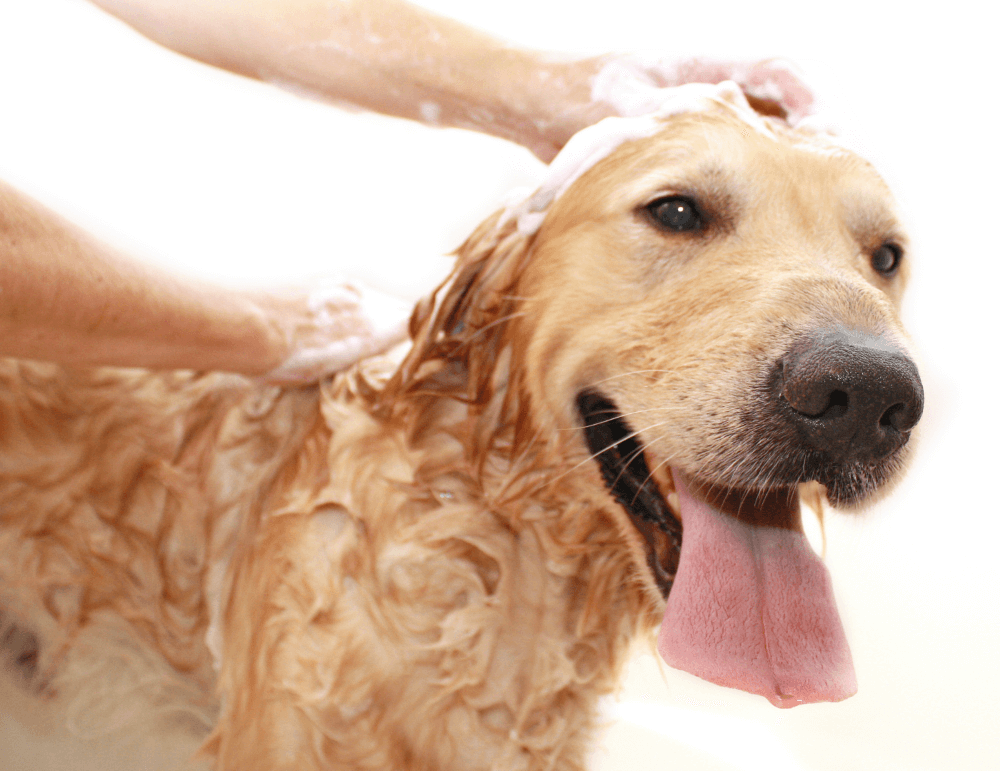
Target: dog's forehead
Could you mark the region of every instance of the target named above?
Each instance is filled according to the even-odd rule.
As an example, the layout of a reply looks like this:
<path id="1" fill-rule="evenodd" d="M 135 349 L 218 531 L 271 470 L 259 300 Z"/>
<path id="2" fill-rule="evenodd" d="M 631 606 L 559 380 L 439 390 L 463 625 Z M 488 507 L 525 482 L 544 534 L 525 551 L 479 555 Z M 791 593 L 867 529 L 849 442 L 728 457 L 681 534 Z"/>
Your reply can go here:
<path id="1" fill-rule="evenodd" d="M 723 83 L 718 85 L 692 84 L 662 91 L 669 94 L 659 112 L 636 118 L 610 118 L 575 135 L 553 162 L 543 182 L 529 197 L 514 200 L 501 216 L 500 225 L 514 219 L 522 236 L 534 234 L 557 206 L 568 192 L 579 205 L 581 185 L 586 187 L 589 204 L 578 209 L 578 214 L 594 213 L 601 197 L 622 204 L 646 188 L 670 187 L 672 181 L 689 182 L 723 177 L 790 182 L 786 170 L 809 169 L 831 179 L 823 189 L 832 195 L 851 188 L 847 198 L 868 199 L 883 208 L 892 197 L 873 168 L 830 135 L 804 124 L 792 129 L 780 120 L 757 115 L 735 83 Z M 788 163 L 790 156 L 800 156 L 799 164 Z M 846 210 L 860 207 L 837 204 Z"/>
<path id="2" fill-rule="evenodd" d="M 749 123 L 742 115 L 726 109 L 678 115 L 662 122 L 654 134 L 623 143 L 580 177 L 552 207 L 552 216 L 599 220 L 649 203 L 666 194 L 688 195 L 696 200 L 707 196 L 742 204 L 741 209 L 763 209 L 793 202 L 797 210 L 838 216 L 851 232 L 899 231 L 893 198 L 886 184 L 869 163 L 827 136 L 791 129 L 777 120 L 761 119 Z"/>
<path id="3" fill-rule="evenodd" d="M 519 233 L 526 236 L 536 232 L 544 219 L 548 208 L 583 176 L 626 144 L 656 135 L 664 128 L 664 122 L 675 116 L 718 110 L 725 110 L 738 116 L 743 123 L 763 132 L 768 131 L 766 123 L 750 106 L 739 86 L 731 82 L 724 82 L 717 85 L 694 83 L 662 90 L 662 101 L 659 110 L 652 114 L 628 118 L 608 118 L 584 129 L 572 137 L 550 166 L 544 179 L 534 192 L 522 200 L 515 199 L 501 217 L 500 224 L 515 219 Z"/>
<path id="4" fill-rule="evenodd" d="M 762 122 L 766 131 L 748 124 L 739 116 L 720 111 L 675 117 L 662 123 L 656 134 L 623 145 L 594 168 L 595 173 L 607 178 L 606 188 L 626 183 L 639 187 L 673 176 L 755 178 L 763 182 L 777 182 L 784 185 L 803 177 L 813 181 L 829 176 L 829 189 L 837 188 L 839 179 L 847 186 L 859 185 L 888 195 L 888 189 L 870 164 L 826 137 L 794 131 L 782 126 L 777 120 Z"/>

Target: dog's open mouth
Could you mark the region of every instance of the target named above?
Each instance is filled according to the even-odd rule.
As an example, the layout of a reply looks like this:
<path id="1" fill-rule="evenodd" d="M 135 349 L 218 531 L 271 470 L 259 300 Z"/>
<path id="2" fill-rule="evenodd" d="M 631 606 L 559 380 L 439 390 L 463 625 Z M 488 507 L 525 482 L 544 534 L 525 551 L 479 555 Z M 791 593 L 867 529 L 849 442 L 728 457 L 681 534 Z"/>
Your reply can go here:
<path id="1" fill-rule="evenodd" d="M 589 449 L 599 466 L 608 489 L 645 541 L 647 563 L 667 604 L 657 649 L 667 663 L 715 683 L 766 696 L 775 706 L 788 707 L 811 702 L 843 700 L 857 691 L 851 656 L 835 605 L 828 573 L 802 533 L 797 487 L 760 493 L 708 485 L 677 468 L 669 469 L 676 495 L 665 496 L 651 474 L 642 441 L 609 399 L 594 391 L 579 394 L 577 404 Z"/>
<path id="2" fill-rule="evenodd" d="M 646 541 L 648 565 L 664 598 L 668 597 L 675 578 L 680 557 L 682 526 L 652 478 L 647 464 L 643 447 L 638 437 L 622 417 L 613 403 L 598 393 L 587 391 L 578 395 L 578 409 L 583 420 L 588 447 L 598 463 L 608 490 L 629 515 L 633 524 Z"/>

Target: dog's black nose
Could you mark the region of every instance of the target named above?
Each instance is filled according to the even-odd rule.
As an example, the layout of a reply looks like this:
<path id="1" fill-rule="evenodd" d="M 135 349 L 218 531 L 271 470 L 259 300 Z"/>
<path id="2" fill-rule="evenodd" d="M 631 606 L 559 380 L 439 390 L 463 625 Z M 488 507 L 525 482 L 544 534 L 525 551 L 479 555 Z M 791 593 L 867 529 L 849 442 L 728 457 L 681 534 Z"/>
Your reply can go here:
<path id="1" fill-rule="evenodd" d="M 915 363 L 888 339 L 845 328 L 816 330 L 799 338 L 780 362 L 780 395 L 791 409 L 785 413 L 815 449 L 828 452 L 833 462 L 874 461 L 884 457 L 905 444 L 923 409 L 923 389 Z"/>

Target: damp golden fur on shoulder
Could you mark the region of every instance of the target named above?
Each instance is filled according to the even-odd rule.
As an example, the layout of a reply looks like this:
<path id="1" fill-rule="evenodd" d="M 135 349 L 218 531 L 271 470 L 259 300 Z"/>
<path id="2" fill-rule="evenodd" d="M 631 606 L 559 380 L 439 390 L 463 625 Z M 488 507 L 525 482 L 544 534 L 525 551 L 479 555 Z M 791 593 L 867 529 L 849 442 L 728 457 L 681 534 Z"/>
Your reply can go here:
<path id="1" fill-rule="evenodd" d="M 760 694 L 779 707 L 848 698 L 858 685 L 826 571 L 801 531 L 800 501 L 860 507 L 893 484 L 906 464 L 924 397 L 898 311 L 906 265 L 905 240 L 882 180 L 850 154 L 813 152 L 779 124 L 755 131 L 729 86 L 698 91 L 699 110 L 666 115 L 561 168 L 545 195 L 492 216 L 460 247 L 451 277 L 412 313 L 410 349 L 399 364 L 374 358 L 314 387 L 278 389 L 227 376 L 76 370 L 9 362 L 1 368 L 0 603 L 8 622 L 35 635 L 24 687 L 59 714 L 127 691 L 145 711 L 106 727 L 110 735 L 180 731 L 172 714 L 195 715 L 182 728 L 217 769 L 583 769 L 599 720 L 598 699 L 614 690 L 631 646 L 659 629 L 657 647 L 665 662 L 721 685 Z M 129 681 L 93 682 L 100 656 L 129 660 Z"/>

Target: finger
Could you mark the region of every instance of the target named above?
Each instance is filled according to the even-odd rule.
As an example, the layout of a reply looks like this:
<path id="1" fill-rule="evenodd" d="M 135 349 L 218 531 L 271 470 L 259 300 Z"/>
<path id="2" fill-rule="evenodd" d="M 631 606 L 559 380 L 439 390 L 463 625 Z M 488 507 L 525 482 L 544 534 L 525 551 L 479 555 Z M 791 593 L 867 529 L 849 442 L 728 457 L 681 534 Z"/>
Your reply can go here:
<path id="1" fill-rule="evenodd" d="M 781 105 L 788 114 L 787 118 L 789 122 L 794 124 L 807 115 L 811 114 L 815 105 L 815 97 L 797 67 L 789 61 L 781 59 L 773 59 L 757 63 L 750 70 L 740 84 L 750 94 L 760 99 L 775 101 Z"/>

